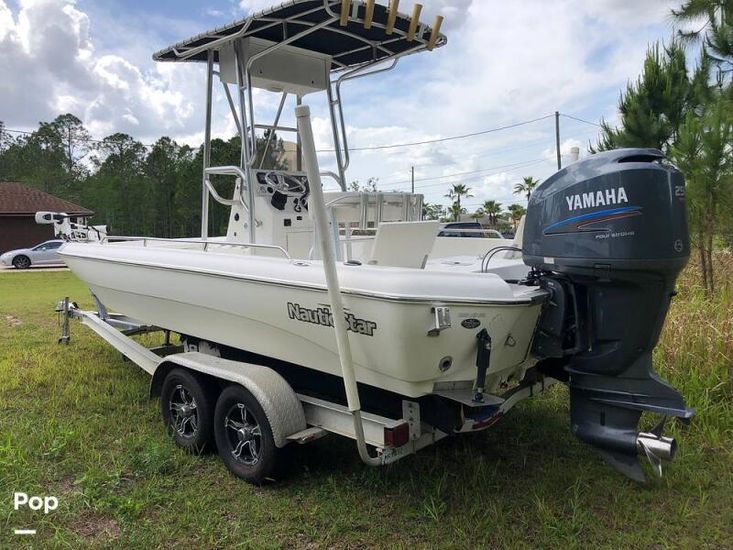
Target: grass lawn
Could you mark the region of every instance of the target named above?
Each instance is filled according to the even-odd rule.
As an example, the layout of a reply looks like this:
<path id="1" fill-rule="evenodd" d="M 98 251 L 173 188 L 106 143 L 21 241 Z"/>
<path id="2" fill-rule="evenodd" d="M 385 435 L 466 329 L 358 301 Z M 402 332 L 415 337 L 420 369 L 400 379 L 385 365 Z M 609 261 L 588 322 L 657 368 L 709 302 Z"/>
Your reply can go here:
<path id="1" fill-rule="evenodd" d="M 256 488 L 231 476 L 216 456 L 190 457 L 175 447 L 162 426 L 157 402 L 147 399 L 149 377 L 79 323 L 72 323 L 72 345 L 59 347 L 55 302 L 65 294 L 91 307 L 85 286 L 68 272 L 0 274 L 0 548 L 21 547 L 219 548 L 224 547 L 352 548 L 373 547 L 542 547 L 733 548 L 733 286 L 730 265 L 715 297 L 706 301 L 690 268 L 683 278 L 655 358 L 659 372 L 681 390 L 698 415 L 690 426 L 672 425 L 672 433 L 681 443 L 677 461 L 668 467 L 664 479 L 642 486 L 623 478 L 569 433 L 567 390 L 558 386 L 543 397 L 522 403 L 492 429 L 479 434 L 448 439 L 384 470 L 361 465 L 353 442 L 332 436 L 292 451 L 288 472 L 274 485 Z M 12 510 L 13 491 L 59 497 L 59 509 L 49 514 Z M 37 528 L 36 537 L 12 536 L 13 528 Z"/>

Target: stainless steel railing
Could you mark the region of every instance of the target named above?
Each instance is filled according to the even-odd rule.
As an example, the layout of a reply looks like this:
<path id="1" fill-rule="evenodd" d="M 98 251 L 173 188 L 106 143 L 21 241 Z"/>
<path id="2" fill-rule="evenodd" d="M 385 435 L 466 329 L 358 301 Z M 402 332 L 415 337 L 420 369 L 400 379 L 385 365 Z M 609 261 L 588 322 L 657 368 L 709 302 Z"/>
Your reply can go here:
<path id="1" fill-rule="evenodd" d="M 147 247 L 148 242 L 156 242 L 192 244 L 200 244 L 204 252 L 208 251 L 211 246 L 226 247 L 253 248 L 258 249 L 273 250 L 281 252 L 288 261 L 293 262 L 292 258 L 284 248 L 276 245 L 272 245 L 252 243 L 236 243 L 224 241 L 215 241 L 204 239 L 172 239 L 152 237 L 136 236 L 107 236 L 100 241 L 101 244 L 109 244 L 120 241 L 125 242 L 142 242 L 143 247 Z"/>

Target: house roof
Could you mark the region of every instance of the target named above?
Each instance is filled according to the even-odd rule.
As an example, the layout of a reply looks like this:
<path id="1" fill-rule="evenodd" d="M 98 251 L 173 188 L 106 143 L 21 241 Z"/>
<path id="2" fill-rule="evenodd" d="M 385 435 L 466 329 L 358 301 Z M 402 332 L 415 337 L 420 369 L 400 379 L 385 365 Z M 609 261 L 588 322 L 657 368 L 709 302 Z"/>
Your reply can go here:
<path id="1" fill-rule="evenodd" d="M 78 205 L 51 195 L 36 188 L 30 187 L 17 182 L 0 182 L 0 216 L 5 215 L 34 215 L 39 211 L 64 212 L 68 214 L 80 216 L 92 216 L 94 212 Z"/>

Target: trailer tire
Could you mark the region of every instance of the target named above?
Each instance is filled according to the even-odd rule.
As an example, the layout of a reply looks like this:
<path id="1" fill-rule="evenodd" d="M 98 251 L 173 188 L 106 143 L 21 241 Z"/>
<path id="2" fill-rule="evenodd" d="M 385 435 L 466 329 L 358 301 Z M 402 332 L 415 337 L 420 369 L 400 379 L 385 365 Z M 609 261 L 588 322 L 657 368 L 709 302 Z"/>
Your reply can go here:
<path id="1" fill-rule="evenodd" d="M 217 402 L 214 417 L 214 431 L 219 455 L 229 470 L 236 476 L 258 485 L 265 481 L 275 467 L 278 451 L 273 439 L 272 428 L 262 407 L 255 397 L 241 385 L 231 385 L 222 391 Z"/>
<path id="2" fill-rule="evenodd" d="M 165 425 L 177 445 L 192 454 L 201 454 L 213 448 L 214 438 L 213 427 L 214 395 L 206 381 L 193 373 L 184 369 L 177 368 L 171 370 L 166 376 L 163 382 L 160 397 L 161 414 Z"/>

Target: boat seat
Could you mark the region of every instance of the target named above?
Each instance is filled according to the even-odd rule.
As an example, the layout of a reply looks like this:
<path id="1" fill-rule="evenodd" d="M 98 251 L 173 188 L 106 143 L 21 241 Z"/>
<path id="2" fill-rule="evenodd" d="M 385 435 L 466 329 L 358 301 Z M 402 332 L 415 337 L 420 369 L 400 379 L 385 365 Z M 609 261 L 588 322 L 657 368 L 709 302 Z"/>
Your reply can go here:
<path id="1" fill-rule="evenodd" d="M 379 224 L 372 249 L 371 256 L 367 263 L 373 265 L 423 269 L 436 239 L 439 227 L 438 221 L 424 221 L 420 222 L 392 222 Z"/>
<path id="2" fill-rule="evenodd" d="M 521 218 L 511 244 L 511 246 L 521 249 L 523 248 L 523 237 L 524 229 L 525 225 L 526 215 L 521 217 Z M 506 251 L 503 255 L 504 258 L 509 259 L 518 259 L 522 257 L 522 252 L 514 250 L 509 250 L 511 251 Z"/>

